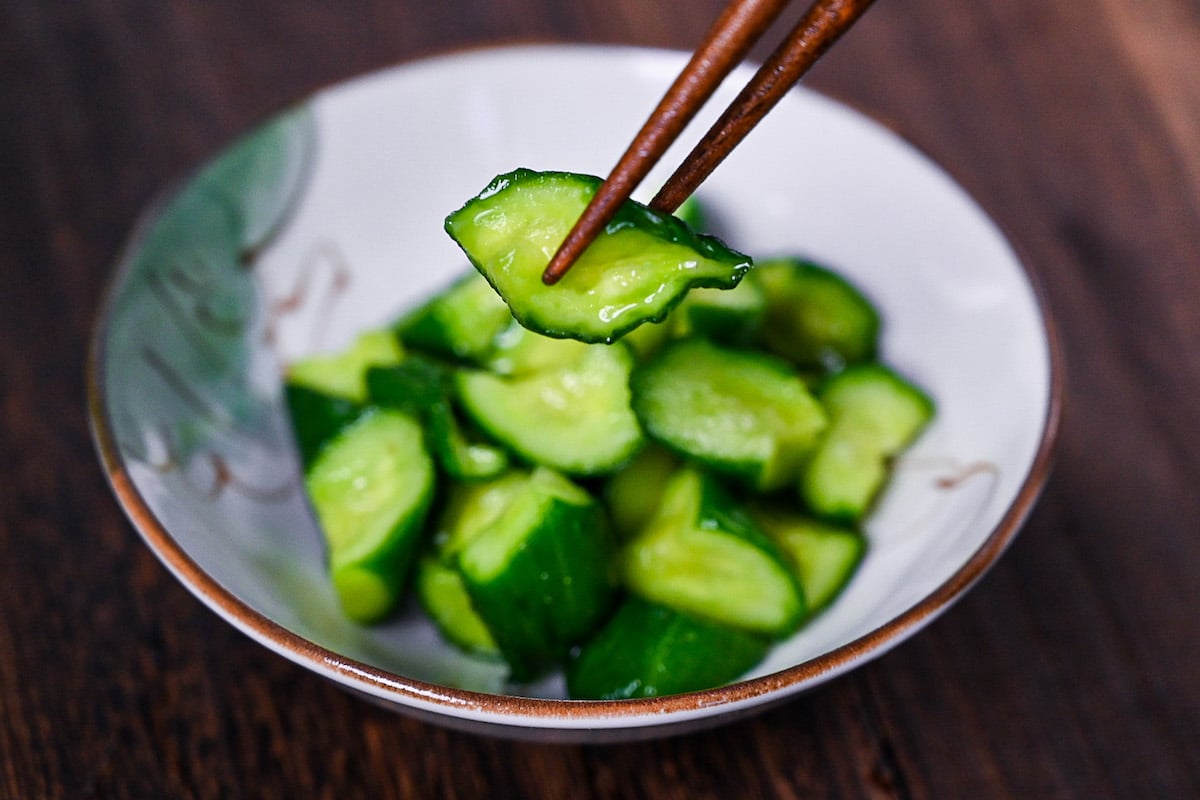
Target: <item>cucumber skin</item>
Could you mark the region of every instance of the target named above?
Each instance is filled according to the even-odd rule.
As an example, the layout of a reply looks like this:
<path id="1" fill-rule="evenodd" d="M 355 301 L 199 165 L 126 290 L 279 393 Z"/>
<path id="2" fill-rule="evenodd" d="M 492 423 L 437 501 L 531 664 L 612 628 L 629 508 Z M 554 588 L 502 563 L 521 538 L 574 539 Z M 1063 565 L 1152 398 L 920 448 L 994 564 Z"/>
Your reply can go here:
<path id="1" fill-rule="evenodd" d="M 366 384 L 370 400 L 377 405 L 407 411 L 419 416 L 425 427 L 427 444 L 444 472 L 452 478 L 468 481 L 478 481 L 498 476 L 508 468 L 509 460 L 507 452 L 502 448 L 489 443 L 470 440 L 460 424 L 453 405 L 454 384 L 451 367 L 419 354 L 411 354 L 401 363 L 391 367 L 373 367 L 366 372 Z"/>
<path id="2" fill-rule="evenodd" d="M 860 290 L 840 274 L 807 260 L 795 258 L 778 258 L 760 261 L 752 272 L 752 281 L 762 287 L 767 299 L 765 317 L 761 330 L 761 344 L 767 349 L 803 368 L 821 368 L 834 372 L 846 365 L 872 360 L 876 355 L 881 324 L 878 311 Z"/>
<path id="3" fill-rule="evenodd" d="M 528 681 L 565 657 L 572 646 L 589 636 L 609 611 L 616 597 L 617 584 L 614 569 L 614 544 L 604 522 L 602 509 L 596 502 L 580 505 L 544 498 L 540 520 L 499 573 L 483 576 L 472 562 L 472 550 L 489 534 L 482 532 L 461 551 L 457 562 L 473 607 L 488 628 L 510 668 L 513 681 Z M 496 524 L 504 524 L 504 515 Z"/>
<path id="4" fill-rule="evenodd" d="M 288 409 L 291 426 L 300 456 L 303 470 L 307 471 L 318 457 L 326 444 L 363 413 L 364 407 L 359 403 L 348 398 L 326 393 L 304 385 L 289 382 L 284 385 L 284 402 Z"/>
<path id="5" fill-rule="evenodd" d="M 406 345 L 448 359 L 478 363 L 491 348 L 493 339 L 512 319 L 507 307 L 479 274 L 467 273 L 447 288 L 430 298 L 422 305 L 402 317 L 393 327 L 400 339 Z"/>
<path id="6" fill-rule="evenodd" d="M 572 699 L 611 700 L 669 695 L 704 690 L 731 682 L 752 668 L 764 658 L 770 646 L 768 639 L 714 623 L 635 597 L 628 597 L 600 631 L 574 653 L 566 668 L 567 691 Z"/>

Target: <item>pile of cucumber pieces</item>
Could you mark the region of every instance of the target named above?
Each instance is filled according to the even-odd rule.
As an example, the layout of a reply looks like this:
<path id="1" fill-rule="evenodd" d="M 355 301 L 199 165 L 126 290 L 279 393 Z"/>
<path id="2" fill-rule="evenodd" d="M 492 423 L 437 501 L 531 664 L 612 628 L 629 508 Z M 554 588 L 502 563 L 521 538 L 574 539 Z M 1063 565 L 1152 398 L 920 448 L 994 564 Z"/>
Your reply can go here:
<path id="1" fill-rule="evenodd" d="M 925 393 L 876 359 L 880 316 L 861 292 L 838 274 L 802 259 L 761 260 L 748 272 L 729 250 L 727 289 L 684 287 L 630 330 L 595 326 L 579 341 L 558 325 L 549 336 L 516 322 L 520 299 L 497 295 L 495 269 L 521 267 L 522 256 L 469 242 L 470 225 L 447 226 L 477 269 L 386 328 L 365 332 L 343 352 L 304 359 L 289 367 L 285 387 L 310 501 L 325 538 L 333 587 L 348 618 L 367 624 L 390 616 L 411 587 L 445 639 L 476 658 L 504 660 L 515 684 L 563 667 L 572 699 L 618 699 L 694 692 L 736 680 L 837 597 L 866 553 L 862 522 L 888 480 L 892 461 L 931 421 L 935 408 Z M 554 173 L 553 197 L 521 196 L 518 209 L 498 191 L 484 192 L 456 214 L 477 217 L 495 243 L 504 218 L 527 224 L 531 208 L 573 222 L 589 192 L 558 208 L 569 173 Z M 653 252 L 659 235 L 674 249 L 660 260 L 673 270 L 691 228 L 669 217 L 639 229 L 637 223 L 609 233 L 651 230 L 635 247 Z M 721 256 L 717 241 L 706 236 L 699 257 Z M 525 270 L 538 270 L 549 256 L 530 252 Z M 501 224 L 477 205 L 499 202 Z M 528 235 L 514 222 L 510 239 Z M 609 241 L 610 253 L 630 246 Z"/>

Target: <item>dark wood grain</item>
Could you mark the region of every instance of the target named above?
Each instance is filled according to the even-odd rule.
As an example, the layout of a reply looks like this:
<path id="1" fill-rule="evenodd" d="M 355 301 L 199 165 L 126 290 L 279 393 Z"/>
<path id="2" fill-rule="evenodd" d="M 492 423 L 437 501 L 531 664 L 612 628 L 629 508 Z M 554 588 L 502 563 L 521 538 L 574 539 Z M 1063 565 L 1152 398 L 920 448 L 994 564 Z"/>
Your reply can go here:
<path id="1" fill-rule="evenodd" d="M 669 4 L 646 0 L 271 1 L 8 0 L 0 9 L 0 453 L 0 798 L 312 797 L 835 798 L 1190 798 L 1200 796 L 1200 422 L 1200 6 L 1193 0 L 988 0 L 967 4 L 938 0 L 880 2 L 812 73 L 808 82 L 894 124 L 948 167 L 1001 221 L 1042 277 L 1069 357 L 1068 404 L 1057 470 L 1024 533 L 981 585 L 929 629 L 883 658 L 809 695 L 750 720 L 704 733 L 642 744 L 591 748 L 514 744 L 445 731 L 368 706 L 250 642 L 192 599 L 151 556 L 119 512 L 97 468 L 83 410 L 85 344 L 108 269 L 136 213 L 161 186 L 249 125 L 318 87 L 402 59 L 455 47 L 510 40 L 616 41 L 686 48 L 696 43 L 720 8 L 721 0 Z"/>

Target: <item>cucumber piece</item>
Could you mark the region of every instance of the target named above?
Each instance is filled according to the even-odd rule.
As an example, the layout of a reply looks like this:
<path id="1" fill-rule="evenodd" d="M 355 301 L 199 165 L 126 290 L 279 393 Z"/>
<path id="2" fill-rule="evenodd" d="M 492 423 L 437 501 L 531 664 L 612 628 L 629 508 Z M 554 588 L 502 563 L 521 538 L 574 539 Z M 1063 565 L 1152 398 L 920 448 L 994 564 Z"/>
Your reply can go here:
<path id="1" fill-rule="evenodd" d="M 391 367 L 369 369 L 367 375 L 368 393 L 372 402 L 378 405 L 409 411 L 420 418 L 425 427 L 427 443 L 444 471 L 452 477 L 464 480 L 480 480 L 498 475 L 508 469 L 509 457 L 504 449 L 477 438 L 471 438 L 460 423 L 451 400 L 452 386 L 451 371 L 443 365 L 417 355 L 410 355 L 401 364 Z"/>
<path id="2" fill-rule="evenodd" d="M 744 280 L 735 288 L 730 290 L 708 289 L 696 289 L 691 291 L 671 314 L 670 319 L 673 324 L 672 333 L 679 338 L 695 335 L 702 336 L 716 342 L 736 346 L 746 346 L 757 336 L 763 324 L 767 306 L 766 296 L 763 288 L 756 282 Z"/>
<path id="3" fill-rule="evenodd" d="M 443 559 L 453 563 L 459 554 L 475 537 L 495 523 L 517 495 L 524 489 L 529 479 L 528 473 L 519 471 L 512 471 L 492 479 L 476 483 L 451 483 L 434 535 L 434 542 Z"/>
<path id="4" fill-rule="evenodd" d="M 632 461 L 609 478 L 604 487 L 603 497 L 616 531 L 621 538 L 629 539 L 641 532 L 656 515 L 661 504 L 665 487 L 670 477 L 679 466 L 680 460 L 673 452 L 656 445 L 651 445 L 642 449 Z"/>
<path id="5" fill-rule="evenodd" d="M 667 607 L 632 597 L 625 601 L 598 634 L 582 646 L 566 667 L 566 677 L 569 696 L 573 699 L 611 700 L 669 695 L 702 690 L 731 682 L 759 663 L 766 655 L 771 643 L 765 638 L 682 613 Z"/>
<path id="6" fill-rule="evenodd" d="M 873 363 L 849 368 L 831 377 L 817 392 L 830 417 L 830 426 L 802 472 L 799 484 L 801 498 L 816 515 L 835 521 L 854 523 L 865 515 L 889 477 L 890 460 L 912 442 L 933 418 L 935 411 L 933 402 L 925 393 L 885 366 Z"/>
<path id="7" fill-rule="evenodd" d="M 717 623 L 777 638 L 792 633 L 806 614 L 802 590 L 783 554 L 711 477 L 688 467 L 675 474 L 666 489 L 659 513 L 646 529 L 623 548 L 620 557 L 621 574 L 628 589 L 641 597 Z"/>
<path id="8" fill-rule="evenodd" d="M 872 359 L 876 353 L 880 324 L 878 312 L 861 291 L 840 275 L 808 261 L 784 258 L 760 262 L 753 271 L 753 282 L 761 286 L 767 299 L 765 319 L 762 328 L 762 341 L 766 348 L 803 368 L 820 367 L 835 372 L 845 365 Z"/>
<path id="9" fill-rule="evenodd" d="M 303 469 L 307 471 L 326 444 L 345 427 L 361 415 L 363 407 L 360 403 L 343 397 L 326 393 L 300 384 L 286 383 L 284 387 L 284 398 L 295 440 L 299 450 Z"/>
<path id="10" fill-rule="evenodd" d="M 789 364 L 765 354 L 722 348 L 702 340 L 689 339 L 673 343 L 632 375 L 633 407 L 648 436 L 718 472 L 733 475 L 761 492 L 794 483 L 802 462 L 826 424 L 825 413 Z"/>
<path id="11" fill-rule="evenodd" d="M 420 424 L 408 414 L 373 408 L 329 442 L 305 477 L 306 489 L 326 541 L 333 584 L 345 613 L 356 621 L 371 622 L 386 616 L 402 592 L 413 556 L 422 537 L 422 527 L 434 490 L 434 466 L 425 448 Z"/>
<path id="12" fill-rule="evenodd" d="M 457 570 L 434 555 L 430 554 L 422 557 L 418 562 L 415 584 L 418 597 L 427 614 L 447 641 L 472 655 L 499 660 L 500 654 L 493 637 L 472 606 L 461 576 Z"/>
<path id="13" fill-rule="evenodd" d="M 485 432 L 523 458 L 577 476 L 598 475 L 612 472 L 634 455 L 643 443 L 642 431 L 631 408 L 628 380 L 634 361 L 625 346 L 587 346 L 578 359 L 564 366 L 511 379 L 480 370 L 461 370 L 456 376 L 456 388 L 464 409 Z"/>
<path id="14" fill-rule="evenodd" d="M 385 366 L 399 363 L 404 357 L 403 347 L 391 330 L 377 329 L 360 334 L 347 349 L 333 354 L 312 356 L 293 363 L 287 370 L 286 382 L 291 385 L 301 386 L 330 395 L 361 403 L 367 400 L 365 373 L 370 366 Z"/>
<path id="15" fill-rule="evenodd" d="M 866 537 L 856 529 L 834 525 L 785 509 L 756 507 L 751 510 L 752 517 L 780 548 L 792 563 L 804 592 L 810 615 L 818 612 L 829 605 L 844 588 L 865 556 L 867 545 Z"/>
<path id="16" fill-rule="evenodd" d="M 569 365 L 581 358 L 588 345 L 575 340 L 551 338 L 531 331 L 513 320 L 508 327 L 502 330 L 495 338 L 493 347 L 483 362 L 487 369 L 498 374 L 512 377 L 521 376 Z"/>
<path id="17" fill-rule="evenodd" d="M 481 193 L 447 218 L 445 229 L 506 302 L 516 318 L 529 329 L 554 337 L 610 343 L 643 322 L 662 319 L 690 287 L 733 288 L 749 268 L 751 260 L 712 237 L 694 233 L 682 221 L 628 200 L 605 229 L 554 287 L 544 285 L 541 275 L 549 261 L 602 182 L 599 178 L 563 172 L 536 172 L 520 169 L 497 177 Z"/>
<path id="18" fill-rule="evenodd" d="M 476 273 L 470 273 L 465 276 L 415 310 L 401 318 L 394 326 L 402 341 L 410 347 L 443 357 L 478 362 L 491 348 L 494 337 L 512 321 L 508 308 L 482 276 Z"/>
<path id="19" fill-rule="evenodd" d="M 616 596 L 616 584 L 613 572 L 613 542 L 605 527 L 602 509 L 588 493 L 551 469 L 535 468 L 492 524 L 475 534 L 458 553 L 457 562 L 473 607 L 487 626 L 508 664 L 514 681 L 526 681 L 565 656 L 570 648 L 590 635 L 608 613 Z"/>

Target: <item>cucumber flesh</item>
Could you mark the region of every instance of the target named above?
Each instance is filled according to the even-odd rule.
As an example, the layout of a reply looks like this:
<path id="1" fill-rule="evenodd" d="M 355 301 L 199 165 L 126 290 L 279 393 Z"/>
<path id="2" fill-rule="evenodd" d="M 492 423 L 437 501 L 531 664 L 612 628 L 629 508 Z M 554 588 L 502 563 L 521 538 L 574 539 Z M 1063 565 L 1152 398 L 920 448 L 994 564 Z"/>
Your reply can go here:
<path id="1" fill-rule="evenodd" d="M 580 358 L 564 366 L 510 379 L 480 370 L 463 370 L 456 375 L 456 387 L 464 409 L 486 433 L 525 459 L 573 475 L 597 475 L 611 473 L 631 458 L 644 442 L 641 429 L 631 408 L 628 380 L 633 364 L 632 356 L 624 346 L 586 346 Z"/>
<path id="2" fill-rule="evenodd" d="M 690 468 L 677 472 L 666 489 L 660 513 L 643 532 L 625 546 L 620 557 L 623 581 L 631 592 L 646 599 L 721 624 L 768 636 L 781 637 L 795 630 L 805 613 L 803 593 L 782 553 L 711 478 Z"/>
<path id="3" fill-rule="evenodd" d="M 674 453 L 655 444 L 646 447 L 628 464 L 609 478 L 604 488 L 603 496 L 616 532 L 624 539 L 629 539 L 642 531 L 655 516 L 662 502 L 664 489 L 670 477 L 679 466 L 680 460 Z"/>
<path id="4" fill-rule="evenodd" d="M 492 348 L 484 360 L 484 365 L 492 372 L 507 376 L 521 376 L 567 366 L 581 358 L 588 345 L 575 340 L 550 338 L 534 332 L 512 320 L 510 325 L 501 331 L 495 338 Z"/>
<path id="5" fill-rule="evenodd" d="M 814 513 L 826 519 L 855 523 L 866 514 L 889 477 L 890 460 L 910 444 L 934 416 L 934 405 L 925 393 L 887 367 L 875 363 L 850 367 L 829 379 L 817 393 L 830 416 L 832 423 L 803 470 L 799 483 L 801 497 Z"/>
<path id="6" fill-rule="evenodd" d="M 336 437 L 324 449 L 305 477 L 306 488 L 327 544 L 331 577 L 344 611 L 353 619 L 366 622 L 378 620 L 391 610 L 405 585 L 411 562 L 421 540 L 424 520 L 434 491 L 434 467 L 425 447 L 420 425 L 408 414 L 384 410 L 370 410 Z"/>
<path id="7" fill-rule="evenodd" d="M 770 645 L 768 639 L 682 613 L 668 607 L 631 597 L 620 606 L 612 618 L 569 662 L 566 672 L 568 692 L 572 699 L 611 700 L 669 695 L 706 689 L 733 681 L 763 659 Z"/>
<path id="8" fill-rule="evenodd" d="M 790 365 L 764 354 L 722 348 L 702 340 L 689 339 L 673 343 L 632 374 L 633 408 L 649 436 L 715 471 L 735 476 L 759 491 L 770 491 L 794 482 L 802 462 L 826 424 L 825 413 Z"/>
<path id="9" fill-rule="evenodd" d="M 833 601 L 849 581 L 864 557 L 867 547 L 866 537 L 856 529 L 831 524 L 781 508 L 756 508 L 751 511 L 753 517 L 790 560 L 802 586 L 810 615 L 819 612 Z"/>
<path id="10" fill-rule="evenodd" d="M 392 331 L 377 329 L 363 333 L 346 349 L 334 354 L 310 356 L 294 363 L 288 368 L 286 379 L 288 383 L 301 386 L 327 394 L 361 403 L 367 400 L 365 374 L 370 366 L 385 366 L 399 363 L 404 357 L 403 347 Z"/>
<path id="11" fill-rule="evenodd" d="M 417 594 L 424 609 L 446 640 L 473 655 L 493 659 L 501 658 L 493 637 L 472 606 L 461 576 L 457 570 L 434 555 L 426 555 L 419 560 L 415 582 Z"/>
<path id="12" fill-rule="evenodd" d="M 555 286 L 545 286 L 541 276 L 546 266 L 602 182 L 599 178 L 563 172 L 536 172 L 520 169 L 495 178 L 480 194 L 446 219 L 446 230 L 507 303 L 515 317 L 528 328 L 553 337 L 610 343 L 643 322 L 662 319 L 690 287 L 733 288 L 749 268 L 750 259 L 708 236 L 695 233 L 682 222 L 630 200 Z"/>

